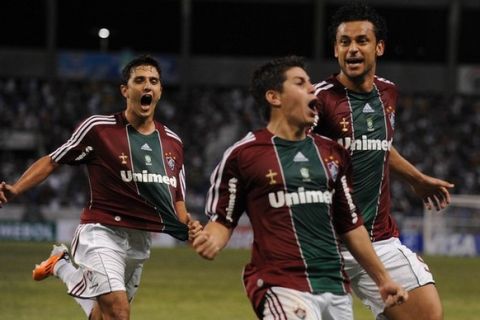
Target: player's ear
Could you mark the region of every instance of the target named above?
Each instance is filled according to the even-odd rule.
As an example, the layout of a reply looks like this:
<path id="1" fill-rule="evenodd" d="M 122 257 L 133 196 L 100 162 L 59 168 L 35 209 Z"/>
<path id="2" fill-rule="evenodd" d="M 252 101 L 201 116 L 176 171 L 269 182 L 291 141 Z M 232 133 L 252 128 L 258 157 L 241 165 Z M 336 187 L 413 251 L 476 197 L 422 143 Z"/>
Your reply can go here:
<path id="1" fill-rule="evenodd" d="M 382 56 L 384 54 L 385 46 L 385 42 L 382 40 L 380 40 L 376 45 L 376 55 L 378 56 Z"/>
<path id="2" fill-rule="evenodd" d="M 281 105 L 281 101 L 280 96 L 278 91 L 274 90 L 268 90 L 265 94 L 265 98 L 267 101 L 271 106 L 275 106 L 277 107 Z"/>
<path id="3" fill-rule="evenodd" d="M 127 85 L 122 84 L 121 86 L 120 84 L 120 89 L 121 93 L 124 98 L 127 98 Z"/>

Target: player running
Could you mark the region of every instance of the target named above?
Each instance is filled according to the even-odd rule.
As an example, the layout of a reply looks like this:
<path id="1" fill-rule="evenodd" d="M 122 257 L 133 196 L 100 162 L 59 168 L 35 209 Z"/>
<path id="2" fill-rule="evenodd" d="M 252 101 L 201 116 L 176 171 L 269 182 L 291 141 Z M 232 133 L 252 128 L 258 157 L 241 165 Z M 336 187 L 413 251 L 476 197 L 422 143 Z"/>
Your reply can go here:
<path id="1" fill-rule="evenodd" d="M 227 243 L 243 212 L 247 214 L 251 222 L 254 234 L 251 262 L 244 269 L 244 283 L 246 291 L 256 313 L 260 319 L 324 319 L 353 319 L 349 282 L 343 269 L 343 262 L 339 246 L 340 237 L 375 280 L 382 296 L 388 305 L 401 303 L 408 297 L 401 287 L 392 281 L 373 250 L 360 216 L 352 200 L 350 192 L 350 159 L 345 150 L 335 142 L 315 134 L 307 136 L 306 131 L 314 122 L 316 115 L 314 89 L 306 72 L 302 60 L 296 57 L 286 57 L 269 62 L 255 71 L 252 81 L 252 93 L 257 103 L 265 108 L 269 120 L 267 127 L 251 133 L 228 149 L 212 174 L 206 207 L 210 219 L 204 231 L 194 234 L 193 246 L 200 255 L 212 260 Z"/>

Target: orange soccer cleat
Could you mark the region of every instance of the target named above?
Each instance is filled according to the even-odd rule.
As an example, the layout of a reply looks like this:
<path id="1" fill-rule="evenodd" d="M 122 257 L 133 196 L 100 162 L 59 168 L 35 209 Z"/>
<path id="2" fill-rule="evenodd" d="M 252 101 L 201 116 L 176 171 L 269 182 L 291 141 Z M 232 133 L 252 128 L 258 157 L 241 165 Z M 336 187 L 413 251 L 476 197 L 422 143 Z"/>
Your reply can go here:
<path id="1" fill-rule="evenodd" d="M 55 266 L 58 261 L 62 259 L 69 260 L 69 256 L 67 247 L 63 244 L 58 245 L 53 245 L 53 249 L 51 253 L 49 258 L 43 261 L 38 265 L 37 264 L 32 272 L 32 276 L 35 281 L 39 281 L 44 279 L 54 274 L 53 271 Z"/>

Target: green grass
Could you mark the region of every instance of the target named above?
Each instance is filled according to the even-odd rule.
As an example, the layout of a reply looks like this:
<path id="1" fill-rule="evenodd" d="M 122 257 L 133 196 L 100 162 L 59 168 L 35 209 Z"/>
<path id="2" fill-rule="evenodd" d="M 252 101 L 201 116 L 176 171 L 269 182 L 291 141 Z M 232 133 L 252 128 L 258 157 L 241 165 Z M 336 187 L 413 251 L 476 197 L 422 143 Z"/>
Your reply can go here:
<path id="1" fill-rule="evenodd" d="M 171 319 L 180 320 L 255 319 L 241 282 L 241 271 L 245 262 L 249 259 L 249 252 L 245 250 L 226 250 L 213 262 L 204 261 L 188 247 L 171 249 L 154 249 L 150 260 L 146 263 L 141 286 L 132 307 L 132 319 Z M 50 251 L 51 245 L 46 243 L 0 242 L 0 319 L 7 320 L 66 319 L 70 320 L 85 319 L 83 312 L 73 299 L 67 295 L 65 287 L 58 279 L 50 278 L 38 283 L 31 279 L 31 270 L 35 263 L 43 260 Z M 480 318 L 480 282 L 475 275 L 480 269 L 480 258 L 425 257 L 436 279 L 445 311 L 445 320 L 471 320 Z M 357 320 L 373 319 L 370 313 L 356 300 L 355 315 Z"/>

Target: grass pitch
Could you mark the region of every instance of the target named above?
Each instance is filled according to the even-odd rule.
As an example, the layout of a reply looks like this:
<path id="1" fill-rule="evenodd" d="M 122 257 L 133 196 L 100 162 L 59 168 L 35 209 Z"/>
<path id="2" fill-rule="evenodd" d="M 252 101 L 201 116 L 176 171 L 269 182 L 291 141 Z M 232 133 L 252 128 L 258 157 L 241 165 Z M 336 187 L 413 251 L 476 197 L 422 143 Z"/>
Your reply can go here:
<path id="1" fill-rule="evenodd" d="M 245 250 L 225 250 L 213 263 L 199 258 L 188 246 L 172 249 L 164 249 L 156 248 L 152 250 L 152 258 L 146 263 L 141 286 L 132 306 L 132 319 L 141 320 L 169 319 L 182 320 L 224 320 L 246 320 L 255 318 L 244 292 L 241 280 L 241 273 L 243 266 L 249 258 L 249 252 Z M 31 271 L 34 265 L 48 256 L 52 244 L 44 243 L 12 242 L 0 242 L 0 320 L 34 320 L 39 319 L 62 320 L 66 319 L 75 320 L 85 319 L 83 311 L 66 292 L 64 285 L 58 279 L 50 278 L 38 283 L 32 280 Z M 480 319 L 480 282 L 475 275 L 480 269 L 480 258 L 425 257 L 435 276 L 445 312 L 445 320 L 469 320 Z M 356 300 L 355 307 L 355 316 L 357 320 L 374 319 L 369 312 Z"/>

